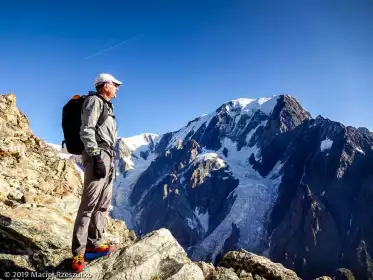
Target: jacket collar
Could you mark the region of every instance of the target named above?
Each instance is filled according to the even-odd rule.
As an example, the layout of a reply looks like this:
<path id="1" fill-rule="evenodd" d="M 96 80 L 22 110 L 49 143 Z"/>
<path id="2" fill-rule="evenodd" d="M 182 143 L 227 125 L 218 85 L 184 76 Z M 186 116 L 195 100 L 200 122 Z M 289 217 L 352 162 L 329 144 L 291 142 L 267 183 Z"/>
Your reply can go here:
<path id="1" fill-rule="evenodd" d="M 93 91 L 89 91 L 89 93 L 87 94 L 92 95 L 96 95 L 105 102 L 112 107 L 113 104 L 109 101 L 108 101 L 97 92 Z"/>

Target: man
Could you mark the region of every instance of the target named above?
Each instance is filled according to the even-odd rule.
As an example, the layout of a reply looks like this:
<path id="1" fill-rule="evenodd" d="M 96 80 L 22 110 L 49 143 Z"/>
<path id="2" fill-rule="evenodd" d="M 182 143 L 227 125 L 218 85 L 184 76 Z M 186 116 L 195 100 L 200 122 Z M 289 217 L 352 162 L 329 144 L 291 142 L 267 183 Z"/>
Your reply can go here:
<path id="1" fill-rule="evenodd" d="M 111 203 L 112 191 L 112 186 L 115 174 L 114 148 L 116 143 L 117 135 L 117 126 L 113 110 L 113 106 L 110 100 L 115 97 L 119 87 L 122 83 L 109 74 L 99 74 L 94 82 L 97 93 L 90 92 L 90 96 L 86 98 L 82 107 L 80 137 L 84 145 L 84 150 L 82 154 L 82 158 L 84 169 L 84 187 L 80 205 L 75 222 L 72 241 L 72 250 L 73 256 L 72 269 L 77 272 L 82 272 L 85 268 L 85 259 L 91 259 L 103 256 L 110 253 L 115 249 L 110 245 L 102 244 L 101 241 L 107 221 L 108 209 Z M 101 126 L 97 126 L 98 120 L 104 110 L 104 106 L 106 106 L 107 117 Z"/>

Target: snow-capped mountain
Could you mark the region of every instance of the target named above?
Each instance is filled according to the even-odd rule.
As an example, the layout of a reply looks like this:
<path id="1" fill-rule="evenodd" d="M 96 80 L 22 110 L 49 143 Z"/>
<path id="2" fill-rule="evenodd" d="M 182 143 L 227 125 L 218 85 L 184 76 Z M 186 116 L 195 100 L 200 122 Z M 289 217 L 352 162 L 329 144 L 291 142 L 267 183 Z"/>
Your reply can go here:
<path id="1" fill-rule="evenodd" d="M 370 209 L 370 199 L 373 195 L 373 134 L 365 129 L 348 127 L 321 117 L 314 119 L 300 105 L 294 97 L 282 95 L 268 98 L 250 99 L 241 98 L 224 104 L 209 114 L 196 118 L 179 130 L 161 135 L 147 134 L 129 138 L 122 138 L 118 143 L 118 174 L 115 185 L 112 216 L 123 219 L 141 235 L 162 227 L 168 228 L 194 260 L 218 261 L 225 252 L 240 248 L 266 255 L 294 270 L 301 276 L 331 275 L 340 267 L 349 268 L 361 279 L 365 279 L 371 267 L 358 260 L 371 258 L 370 248 L 373 244 L 373 227 L 369 221 L 373 218 Z"/>
<path id="2" fill-rule="evenodd" d="M 281 181 L 283 161 L 278 160 L 264 176 L 254 168 L 253 161 L 260 165 L 262 149 L 266 148 L 275 135 L 292 129 L 310 116 L 289 96 L 275 96 L 270 98 L 249 99 L 241 98 L 222 105 L 216 111 L 193 120 L 180 130 L 159 136 L 148 134 L 120 140 L 118 146 L 118 164 L 121 176 L 117 179 L 114 194 L 114 203 L 113 216 L 124 220 L 140 234 L 146 233 L 156 228 L 163 227 L 169 228 L 194 259 L 208 259 L 215 261 L 226 251 L 235 247 L 245 248 L 251 251 L 262 252 L 268 248 L 266 226 L 269 214 L 275 202 L 278 187 Z M 287 105 L 296 113 L 287 115 L 283 111 Z"/>
<path id="3" fill-rule="evenodd" d="M 178 240 L 192 236 L 194 240 L 181 243 L 192 251 L 196 259 L 207 258 L 211 253 L 213 261 L 223 250 L 224 241 L 232 234 L 232 222 L 242 231 L 247 231 L 247 236 L 239 240 L 239 247 L 255 248 L 265 234 L 263 225 L 266 213 L 274 201 L 276 191 L 280 178 L 279 172 L 281 165 L 280 163 L 268 177 L 264 178 L 249 166 L 249 158 L 250 154 L 261 155 L 256 143 L 251 147 L 247 145 L 258 129 L 266 125 L 267 119 L 277 103 L 278 96 L 273 98 L 247 99 L 238 99 L 224 105 L 215 112 L 193 120 L 185 127 L 176 132 L 160 136 L 147 134 L 125 139 L 120 139 L 118 147 L 121 161 L 119 165 L 122 171 L 127 168 L 122 178 L 117 179 L 115 194 L 113 217 L 125 219 L 128 225 L 134 227 L 141 233 L 146 233 L 164 219 L 169 210 L 168 201 L 174 200 L 168 194 L 175 193 L 176 197 L 185 196 L 176 203 L 183 203 L 183 212 L 177 220 L 170 221 L 164 220 L 165 223 L 174 223 L 173 230 L 181 231 Z M 190 193 L 189 188 L 212 189 L 211 183 L 222 188 L 218 203 L 214 205 L 207 201 L 195 201 L 194 206 L 188 199 L 194 192 Z M 219 148 L 213 147 L 215 139 L 209 139 L 215 129 L 223 137 Z M 243 209 L 255 209 L 257 211 L 246 211 L 252 216 L 242 214 Z M 221 207 L 231 208 L 228 214 L 221 212 Z M 238 150 L 236 146 L 237 141 L 245 146 Z M 153 206 L 163 210 L 154 212 Z M 212 176 L 216 182 L 209 182 Z M 190 147 L 191 143 L 195 143 L 196 147 Z M 164 169 L 158 173 L 158 167 Z M 175 155 L 176 161 L 171 160 Z M 166 162 L 171 162 L 168 167 Z M 202 196 L 210 196 L 206 193 Z M 157 216 L 152 215 L 157 212 Z M 143 179 L 146 183 L 142 184 Z"/>

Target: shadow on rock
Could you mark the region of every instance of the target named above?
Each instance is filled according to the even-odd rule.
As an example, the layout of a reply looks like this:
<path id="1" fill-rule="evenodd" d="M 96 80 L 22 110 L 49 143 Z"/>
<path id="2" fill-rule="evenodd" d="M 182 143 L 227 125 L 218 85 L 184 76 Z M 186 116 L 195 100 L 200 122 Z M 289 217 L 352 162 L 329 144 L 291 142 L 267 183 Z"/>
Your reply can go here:
<path id="1" fill-rule="evenodd" d="M 5 279 L 3 280 L 10 279 L 46 279 L 46 277 L 34 277 L 37 276 L 36 272 L 25 268 L 18 265 L 13 261 L 0 259 L 0 279 Z"/>
<path id="2" fill-rule="evenodd" d="M 12 221 L 11 218 L 4 216 L 0 214 L 0 234 L 1 238 L 0 245 L 0 253 L 10 254 L 17 255 L 26 255 L 33 254 L 37 251 L 41 251 L 41 248 L 31 239 L 25 236 L 15 229 L 18 227 L 12 225 Z"/>

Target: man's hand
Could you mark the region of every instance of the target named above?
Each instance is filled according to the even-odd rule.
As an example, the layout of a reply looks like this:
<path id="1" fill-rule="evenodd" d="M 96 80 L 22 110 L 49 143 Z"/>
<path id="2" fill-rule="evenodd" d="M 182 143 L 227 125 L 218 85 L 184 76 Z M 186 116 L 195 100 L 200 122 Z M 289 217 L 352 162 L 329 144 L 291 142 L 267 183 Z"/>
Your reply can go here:
<path id="1" fill-rule="evenodd" d="M 103 161 L 100 155 L 95 155 L 94 157 L 93 155 L 94 173 L 95 177 L 99 179 L 104 178 L 106 175 L 106 169 Z"/>

